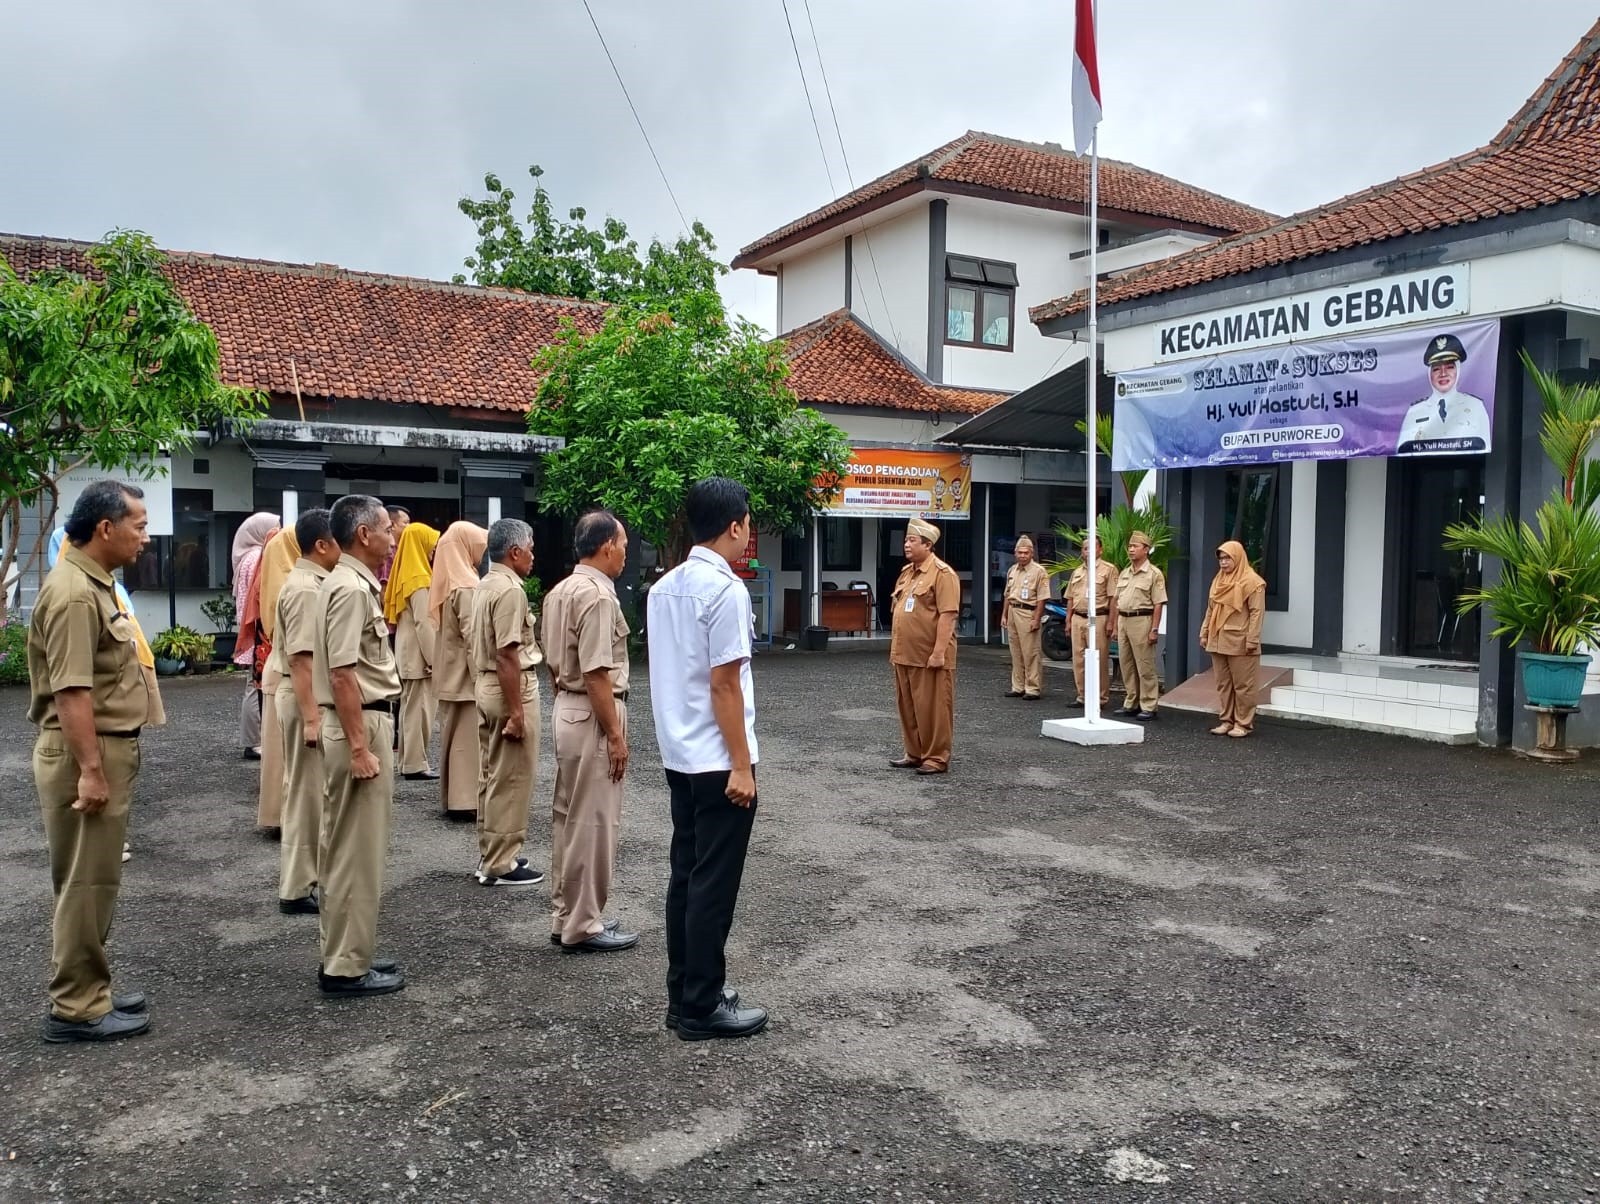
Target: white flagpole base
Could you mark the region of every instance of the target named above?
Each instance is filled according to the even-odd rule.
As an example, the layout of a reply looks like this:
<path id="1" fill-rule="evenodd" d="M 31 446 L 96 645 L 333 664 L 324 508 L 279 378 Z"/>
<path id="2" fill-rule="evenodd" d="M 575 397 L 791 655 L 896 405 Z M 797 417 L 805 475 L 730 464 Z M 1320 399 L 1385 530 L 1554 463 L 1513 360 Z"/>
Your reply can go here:
<path id="1" fill-rule="evenodd" d="M 1143 725 L 1099 718 L 1082 717 L 1042 721 L 1041 736 L 1081 745 L 1117 745 L 1143 743 L 1145 732 Z"/>

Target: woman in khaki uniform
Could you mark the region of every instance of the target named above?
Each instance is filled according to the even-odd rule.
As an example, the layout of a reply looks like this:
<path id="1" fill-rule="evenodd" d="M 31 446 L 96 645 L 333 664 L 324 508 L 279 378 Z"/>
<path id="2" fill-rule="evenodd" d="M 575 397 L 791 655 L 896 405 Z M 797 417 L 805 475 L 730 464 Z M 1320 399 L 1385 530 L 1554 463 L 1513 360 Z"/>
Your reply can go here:
<path id="1" fill-rule="evenodd" d="M 436 706 L 431 677 L 437 637 L 429 606 L 432 565 L 441 533 L 422 522 L 410 522 L 402 530 L 384 593 L 385 620 L 395 629 L 394 650 L 401 682 L 399 729 L 399 770 L 406 780 L 436 780 L 441 776 L 429 767 L 428 752 Z"/>
<path id="2" fill-rule="evenodd" d="M 435 548 L 428 612 L 436 633 L 432 686 L 441 719 L 440 799 L 445 815 L 451 820 L 470 821 L 477 817 L 483 794 L 477 712 L 468 643 L 472 605 L 479 582 L 478 568 L 487 548 L 487 529 L 462 520 L 448 526 Z"/>
<path id="3" fill-rule="evenodd" d="M 281 730 L 275 702 L 277 690 L 282 679 L 278 658 L 269 654 L 262 675 L 261 752 L 257 828 L 265 833 L 281 835 L 285 780 Z M 263 550 L 259 565 L 260 613 L 257 628 L 260 641 L 270 648 L 276 632 L 276 612 L 279 595 L 301 552 L 293 529 L 282 529 L 270 539 Z"/>
<path id="4" fill-rule="evenodd" d="M 1217 549 L 1218 571 L 1210 587 L 1209 602 L 1199 633 L 1202 647 L 1211 654 L 1218 693 L 1219 724 L 1210 729 L 1212 734 L 1242 738 L 1251 735 L 1256 707 L 1256 683 L 1260 659 L 1265 589 L 1265 582 L 1250 566 L 1243 545 L 1230 539 Z"/>

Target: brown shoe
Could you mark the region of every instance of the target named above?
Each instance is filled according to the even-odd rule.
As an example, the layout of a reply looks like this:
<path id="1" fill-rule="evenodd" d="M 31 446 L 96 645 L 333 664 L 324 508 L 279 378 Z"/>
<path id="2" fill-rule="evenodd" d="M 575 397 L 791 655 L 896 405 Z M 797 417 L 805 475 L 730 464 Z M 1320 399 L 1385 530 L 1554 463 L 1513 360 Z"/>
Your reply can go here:
<path id="1" fill-rule="evenodd" d="M 1230 737 L 1239 738 L 1249 737 L 1252 734 L 1251 729 L 1245 728 L 1241 726 L 1234 726 L 1227 733 Z"/>
<path id="2" fill-rule="evenodd" d="M 1217 735 L 1226 735 L 1230 733 L 1232 729 L 1232 725 L 1227 722 L 1223 722 L 1209 729 L 1210 734 Z"/>
<path id="3" fill-rule="evenodd" d="M 888 763 L 893 767 L 898 768 L 918 768 L 921 764 L 920 760 L 907 756 L 892 760 Z"/>
<path id="4" fill-rule="evenodd" d="M 947 767 L 928 764 L 921 764 L 916 769 L 917 775 L 930 775 L 945 774 L 947 771 Z"/>

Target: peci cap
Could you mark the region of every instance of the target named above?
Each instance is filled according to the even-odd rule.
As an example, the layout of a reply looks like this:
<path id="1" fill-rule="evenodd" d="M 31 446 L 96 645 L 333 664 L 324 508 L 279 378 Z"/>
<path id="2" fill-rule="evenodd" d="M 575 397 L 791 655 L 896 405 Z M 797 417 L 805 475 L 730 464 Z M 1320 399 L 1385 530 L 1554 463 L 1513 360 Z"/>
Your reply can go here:
<path id="1" fill-rule="evenodd" d="M 936 526 L 920 518 L 912 518 L 907 525 L 910 533 L 923 539 L 931 545 L 936 544 L 940 536 L 940 531 Z"/>
<path id="2" fill-rule="evenodd" d="M 1443 362 L 1464 362 L 1466 358 L 1464 346 L 1458 337 L 1452 334 L 1442 334 L 1431 339 L 1425 348 L 1423 358 L 1426 365 L 1430 367 Z"/>

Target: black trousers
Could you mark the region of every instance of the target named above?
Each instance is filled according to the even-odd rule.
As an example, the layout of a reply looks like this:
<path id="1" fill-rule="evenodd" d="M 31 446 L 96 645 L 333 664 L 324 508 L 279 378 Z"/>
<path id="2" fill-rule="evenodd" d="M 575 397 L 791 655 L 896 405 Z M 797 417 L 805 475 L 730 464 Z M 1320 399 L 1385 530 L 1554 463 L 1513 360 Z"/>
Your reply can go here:
<path id="1" fill-rule="evenodd" d="M 736 806 L 725 794 L 730 771 L 688 774 L 665 770 L 670 791 L 673 832 L 670 851 L 670 877 L 666 900 L 667 986 L 669 1007 L 690 1020 L 705 1017 L 717 1008 L 725 982 L 725 944 L 732 922 L 756 809 L 756 800 L 747 808 Z"/>

